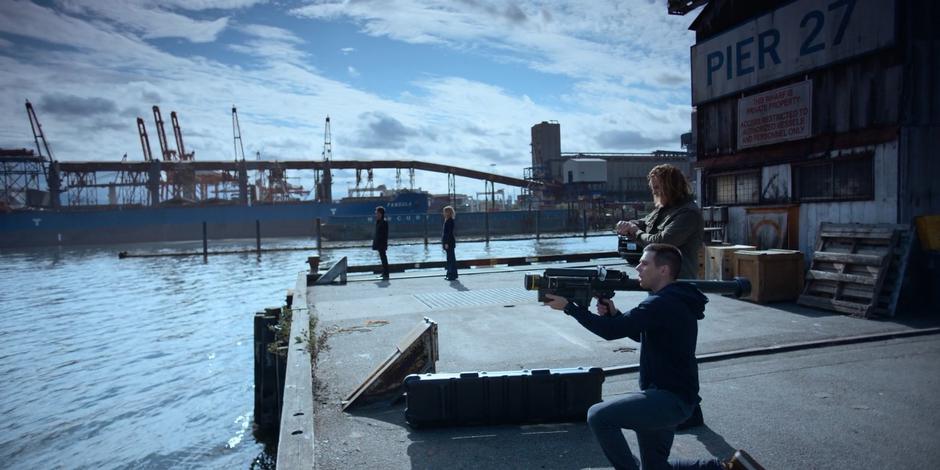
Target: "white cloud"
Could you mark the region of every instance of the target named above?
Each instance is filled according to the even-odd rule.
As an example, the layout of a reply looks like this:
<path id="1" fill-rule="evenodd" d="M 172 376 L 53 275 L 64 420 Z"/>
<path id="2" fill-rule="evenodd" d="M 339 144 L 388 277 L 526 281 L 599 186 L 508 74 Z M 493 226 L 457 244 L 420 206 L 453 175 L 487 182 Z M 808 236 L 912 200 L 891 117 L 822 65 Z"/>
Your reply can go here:
<path id="1" fill-rule="evenodd" d="M 686 29 L 688 18 L 666 16 L 664 5 L 658 3 L 586 0 L 572 2 L 526 1 L 503 7 L 472 0 L 457 2 L 446 0 L 348 0 L 342 2 L 316 3 L 292 10 L 297 16 L 321 19 L 345 19 L 357 22 L 364 33 L 416 44 L 442 44 L 456 49 L 484 51 L 505 60 L 521 62 L 536 70 L 585 79 L 623 80 L 629 83 L 658 83 L 664 76 L 668 81 L 677 76 L 688 76 L 688 49 L 692 36 Z"/>
<path id="2" fill-rule="evenodd" d="M 356 49 L 352 47 L 343 47 L 345 48 L 341 48 L 340 51 L 343 55 L 348 55 L 354 52 L 355 52 Z"/>
<path id="3" fill-rule="evenodd" d="M 132 161 L 142 158 L 135 117 L 145 118 L 153 147 L 158 152 L 150 106 L 159 104 L 165 117 L 177 110 L 188 150 L 195 150 L 197 160 L 229 160 L 233 157 L 231 107 L 237 104 L 246 154 L 281 159 L 319 158 L 323 142 L 323 119 L 331 115 L 334 159 L 343 160 L 413 159 L 471 168 L 480 166 L 517 178 L 530 163 L 530 127 L 539 121 L 553 119 L 561 121 L 563 151 L 643 151 L 658 147 L 688 130 L 688 85 L 678 84 L 679 77 L 688 77 L 688 37 L 684 27 L 665 17 L 664 6 L 635 5 L 640 11 L 632 13 L 615 4 L 519 3 L 512 7 L 473 1 L 418 4 L 403 0 L 307 6 L 304 16 L 355 20 L 367 33 L 403 41 L 440 44 L 463 53 L 488 54 L 495 60 L 519 62 L 537 70 L 574 77 L 575 85 L 560 97 L 560 104 L 550 106 L 540 97 L 512 92 L 497 85 L 455 76 L 428 75 L 416 70 L 412 93 L 379 95 L 352 85 L 359 71 L 348 64 L 346 83 L 324 76 L 315 67 L 300 32 L 227 18 L 224 25 L 248 37 L 220 46 L 261 59 L 258 64 L 226 64 L 204 57 L 178 57 L 144 40 L 163 30 L 147 22 L 185 18 L 179 10 L 205 10 L 205 15 L 225 15 L 224 8 L 241 8 L 253 2 L 202 1 L 186 8 L 181 0 L 147 7 L 138 2 L 118 5 L 108 14 L 82 1 L 63 11 L 14 0 L 0 1 L 0 32 L 56 46 L 39 47 L 29 40 L 0 46 L 0 147 L 32 147 L 32 136 L 22 99 L 32 99 L 57 158 L 64 160 L 118 160 L 125 152 Z M 182 20 L 176 38 L 200 38 L 196 25 L 212 28 L 214 21 Z M 446 192 L 446 177 L 421 173 L 418 184 L 438 192 Z M 472 193 L 478 182 L 458 182 L 458 191 Z M 377 182 L 389 183 L 395 172 L 376 172 Z M 203 37 L 218 40 L 220 29 Z M 346 55 L 357 51 L 349 46 L 339 50 Z"/>
<path id="4" fill-rule="evenodd" d="M 163 38 L 182 38 L 195 43 L 213 42 L 228 24 L 228 18 L 224 17 L 209 21 L 195 20 L 159 7 L 143 0 L 63 0 L 61 4 L 64 10 L 69 13 L 103 18 L 111 23 L 135 33 L 146 39 Z"/>
<path id="5" fill-rule="evenodd" d="M 277 41 L 257 40 L 249 40 L 238 44 L 232 44 L 228 46 L 230 50 L 262 59 L 267 62 L 277 62 L 292 63 L 296 65 L 301 65 L 306 57 L 305 52 L 289 44 Z"/>
<path id="6" fill-rule="evenodd" d="M 149 3 L 168 7 L 194 11 L 213 10 L 213 9 L 224 10 L 233 10 L 242 9 L 256 5 L 267 3 L 267 0 L 159 0 L 157 1 L 150 1 Z"/>
<path id="7" fill-rule="evenodd" d="M 282 28 L 264 25 L 254 24 L 249 24 L 238 27 L 238 29 L 246 34 L 260 38 L 289 43 L 300 44 L 304 41 L 292 32 Z"/>

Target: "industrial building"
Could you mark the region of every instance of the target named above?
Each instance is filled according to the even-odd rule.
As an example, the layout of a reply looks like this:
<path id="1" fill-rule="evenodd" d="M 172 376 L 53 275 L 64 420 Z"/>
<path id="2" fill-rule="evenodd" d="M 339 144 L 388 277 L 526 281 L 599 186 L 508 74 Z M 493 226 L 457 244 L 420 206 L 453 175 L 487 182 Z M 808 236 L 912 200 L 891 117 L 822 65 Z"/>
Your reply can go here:
<path id="1" fill-rule="evenodd" d="M 940 175 L 940 163 L 935 154 L 940 145 L 940 81 L 936 78 L 940 70 L 940 4 L 926 0 L 710 0 L 690 25 L 697 39 L 691 50 L 691 69 L 696 181 L 705 206 L 729 206 L 727 236 L 730 241 L 768 248 L 787 247 L 813 253 L 818 228 L 821 222 L 911 224 L 916 216 L 940 213 L 940 193 L 934 185 Z"/>
<path id="2" fill-rule="evenodd" d="M 669 163 L 677 166 L 691 179 L 693 173 L 691 156 L 685 152 L 656 151 L 651 153 L 617 153 L 561 152 L 560 135 L 560 124 L 555 121 L 544 121 L 531 127 L 532 168 L 526 168 L 526 178 L 546 183 L 546 187 L 560 188 L 554 191 L 548 190 L 542 195 L 543 200 L 566 201 L 588 198 L 601 199 L 612 203 L 652 201 L 646 177 L 655 165 Z"/>

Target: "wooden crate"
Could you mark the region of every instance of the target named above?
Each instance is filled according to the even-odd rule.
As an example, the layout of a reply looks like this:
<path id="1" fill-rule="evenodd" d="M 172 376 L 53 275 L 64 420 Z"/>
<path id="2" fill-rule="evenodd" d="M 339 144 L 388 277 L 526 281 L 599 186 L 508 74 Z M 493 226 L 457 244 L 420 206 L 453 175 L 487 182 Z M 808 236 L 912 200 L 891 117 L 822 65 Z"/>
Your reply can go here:
<path id="1" fill-rule="evenodd" d="M 749 278 L 751 285 L 751 293 L 748 299 L 759 303 L 763 303 L 796 300 L 803 289 L 804 277 L 804 257 L 802 251 L 788 250 L 765 250 L 759 251 L 743 250 L 736 252 L 734 258 L 734 276 Z"/>
<path id="2" fill-rule="evenodd" d="M 940 215 L 923 216 L 916 217 L 916 226 L 918 235 L 922 244 L 922 248 L 926 251 L 931 251 L 940 250 Z"/>
<path id="3" fill-rule="evenodd" d="M 706 273 L 705 279 L 712 280 L 731 280 L 734 276 L 734 256 L 735 252 L 743 250 L 755 250 L 756 246 L 746 245 L 712 245 L 706 247 L 707 254 Z"/>

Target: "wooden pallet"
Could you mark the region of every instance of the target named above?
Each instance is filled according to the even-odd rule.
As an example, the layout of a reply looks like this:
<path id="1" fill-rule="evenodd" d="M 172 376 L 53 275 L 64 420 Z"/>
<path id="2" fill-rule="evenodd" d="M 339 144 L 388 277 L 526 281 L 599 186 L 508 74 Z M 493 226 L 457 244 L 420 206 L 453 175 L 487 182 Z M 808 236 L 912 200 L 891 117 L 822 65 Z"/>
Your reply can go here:
<path id="1" fill-rule="evenodd" d="M 810 269 L 807 273 L 803 293 L 798 300 L 798 304 L 835 311 L 862 317 L 869 317 L 876 314 L 886 314 L 886 308 L 892 312 L 896 304 L 894 291 L 899 289 L 904 274 L 891 276 L 893 265 L 896 272 L 900 238 L 906 235 L 910 239 L 909 231 L 903 226 L 888 224 L 844 224 L 822 223 L 818 231 L 816 249 L 813 255 Z M 888 283 L 889 292 L 887 306 L 882 302 L 886 281 L 890 276 L 893 281 Z"/>
<path id="2" fill-rule="evenodd" d="M 891 263 L 889 268 L 876 306 L 873 310 L 873 314 L 884 316 L 894 317 L 902 296 L 902 292 L 909 277 L 909 265 L 914 246 L 918 239 L 915 225 L 898 225 L 899 235 L 898 245 L 894 251 Z"/>

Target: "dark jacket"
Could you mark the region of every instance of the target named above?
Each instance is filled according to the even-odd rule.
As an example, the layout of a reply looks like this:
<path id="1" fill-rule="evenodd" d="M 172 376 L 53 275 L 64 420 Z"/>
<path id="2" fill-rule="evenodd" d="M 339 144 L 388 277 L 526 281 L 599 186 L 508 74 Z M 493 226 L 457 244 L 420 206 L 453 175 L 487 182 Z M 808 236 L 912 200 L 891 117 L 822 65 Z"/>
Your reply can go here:
<path id="1" fill-rule="evenodd" d="M 441 241 L 442 245 L 447 244 L 450 250 L 455 246 L 456 242 L 454 231 L 455 227 L 455 223 L 453 218 L 452 218 L 445 221 L 443 225 L 442 236 Z"/>
<path id="2" fill-rule="evenodd" d="M 387 251 L 388 237 L 388 222 L 384 218 L 376 220 L 375 230 L 373 239 L 372 248 L 373 250 L 382 251 Z"/>
<path id="3" fill-rule="evenodd" d="M 697 321 L 704 318 L 704 307 L 708 299 L 692 284 L 675 281 L 657 292 L 651 294 L 636 307 L 625 313 L 609 317 L 592 314 L 586 307 L 569 303 L 564 312 L 573 317 L 586 328 L 604 339 L 610 340 L 628 337 L 641 343 L 639 379 L 640 390 L 653 388 L 671 391 L 691 405 L 700 402 L 697 366 L 695 355 L 697 336 Z"/>
<path id="4" fill-rule="evenodd" d="M 683 260 L 679 275 L 679 279 L 695 279 L 697 275 L 698 261 L 697 256 L 703 245 L 704 221 L 700 209 L 694 201 L 690 200 L 677 205 L 655 209 L 643 220 L 638 221 L 639 230 L 636 237 L 643 246 L 653 243 L 666 243 L 676 246 L 683 255 Z"/>

